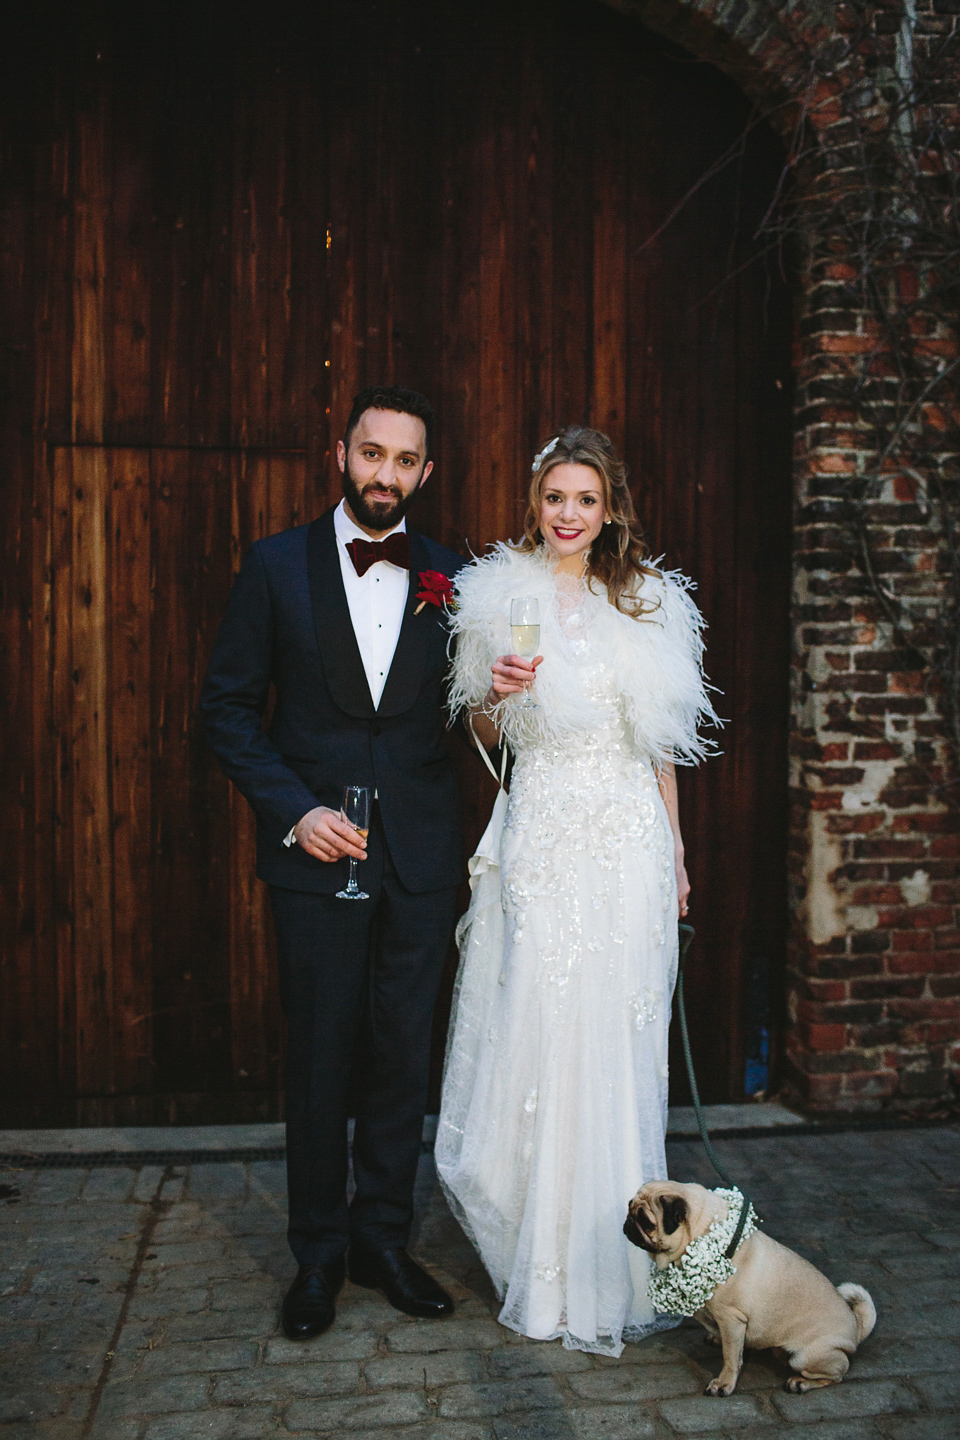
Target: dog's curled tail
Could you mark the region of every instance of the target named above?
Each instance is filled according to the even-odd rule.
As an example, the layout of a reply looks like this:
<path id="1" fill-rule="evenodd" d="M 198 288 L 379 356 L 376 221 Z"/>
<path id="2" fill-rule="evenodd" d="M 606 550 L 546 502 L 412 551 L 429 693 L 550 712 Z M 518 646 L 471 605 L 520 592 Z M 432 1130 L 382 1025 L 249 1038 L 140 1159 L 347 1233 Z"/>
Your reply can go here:
<path id="1" fill-rule="evenodd" d="M 877 1312 L 871 1297 L 864 1287 L 851 1283 L 844 1283 L 837 1287 L 838 1292 L 850 1307 L 854 1315 L 857 1328 L 857 1342 L 858 1346 L 872 1331 L 877 1321 Z"/>

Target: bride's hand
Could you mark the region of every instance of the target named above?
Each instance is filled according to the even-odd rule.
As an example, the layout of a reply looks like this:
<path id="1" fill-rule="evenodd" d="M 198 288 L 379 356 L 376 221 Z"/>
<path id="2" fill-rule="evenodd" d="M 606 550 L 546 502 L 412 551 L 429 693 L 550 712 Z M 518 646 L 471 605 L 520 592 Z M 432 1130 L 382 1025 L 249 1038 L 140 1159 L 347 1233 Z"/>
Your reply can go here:
<path id="1" fill-rule="evenodd" d="M 688 913 L 688 902 L 691 889 L 684 862 L 684 853 L 682 849 L 678 849 L 675 853 L 679 916 L 682 920 Z"/>
<path id="2" fill-rule="evenodd" d="M 500 656 L 491 667 L 493 680 L 487 699 L 489 705 L 494 705 L 507 695 L 528 689 L 533 682 L 536 668 L 542 663 L 543 656 L 536 656 L 531 662 L 515 654 Z"/>

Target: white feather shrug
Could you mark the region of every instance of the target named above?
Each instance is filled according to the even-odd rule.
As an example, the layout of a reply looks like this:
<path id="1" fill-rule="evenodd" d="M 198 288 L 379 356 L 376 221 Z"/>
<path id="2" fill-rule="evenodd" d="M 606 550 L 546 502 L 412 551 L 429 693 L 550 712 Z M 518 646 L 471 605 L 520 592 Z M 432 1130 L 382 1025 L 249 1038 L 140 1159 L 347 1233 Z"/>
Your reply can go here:
<path id="1" fill-rule="evenodd" d="M 490 713 L 514 751 L 536 743 L 559 741 L 573 733 L 601 725 L 599 704 L 581 691 L 579 667 L 560 624 L 553 562 L 544 546 L 531 556 L 502 543 L 460 571 L 455 582 L 457 607 L 450 618 L 455 653 L 449 703 L 452 715 L 481 703 L 491 684 L 490 666 L 499 655 L 511 653 L 510 602 L 514 597 L 535 596 L 540 600 L 541 652 L 544 656 L 535 683 L 536 710 L 520 710 L 509 696 Z M 715 751 L 714 742 L 698 735 L 699 723 L 719 725 L 702 671 L 704 621 L 690 597 L 691 582 L 674 572 L 660 572 L 643 578 L 640 594 L 657 607 L 634 619 L 611 606 L 604 593 L 588 592 L 579 608 L 586 621 L 590 657 L 604 660 L 617 677 L 622 712 L 638 750 L 658 767 L 667 762 L 693 763 Z"/>

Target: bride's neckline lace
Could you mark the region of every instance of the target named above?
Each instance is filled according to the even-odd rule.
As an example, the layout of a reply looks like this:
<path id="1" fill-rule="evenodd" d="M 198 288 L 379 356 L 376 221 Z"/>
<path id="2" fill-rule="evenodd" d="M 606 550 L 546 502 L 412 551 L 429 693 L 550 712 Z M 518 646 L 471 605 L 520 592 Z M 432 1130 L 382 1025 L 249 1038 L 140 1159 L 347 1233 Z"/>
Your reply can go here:
<path id="1" fill-rule="evenodd" d="M 554 572 L 558 617 L 561 629 L 566 633 L 573 631 L 578 632 L 583 629 L 583 619 L 580 608 L 589 591 L 583 577 Z"/>

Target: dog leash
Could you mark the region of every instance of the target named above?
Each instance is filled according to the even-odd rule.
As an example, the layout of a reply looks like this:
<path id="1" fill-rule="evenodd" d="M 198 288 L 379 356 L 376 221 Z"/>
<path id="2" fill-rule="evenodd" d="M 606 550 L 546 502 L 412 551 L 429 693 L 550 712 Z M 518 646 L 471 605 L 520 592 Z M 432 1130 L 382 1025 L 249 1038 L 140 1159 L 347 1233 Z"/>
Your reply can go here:
<path id="1" fill-rule="evenodd" d="M 748 1194 L 730 1178 L 713 1148 L 701 1106 L 694 1068 L 684 1000 L 684 962 L 695 932 L 690 924 L 681 923 L 679 927 L 680 937 L 678 971 L 676 990 L 682 1042 L 688 1079 L 700 1135 L 708 1157 L 717 1173 L 729 1188 L 737 1190 L 743 1196 L 736 1230 L 725 1252 L 726 1259 L 732 1259 L 739 1245 L 752 1202 Z"/>

